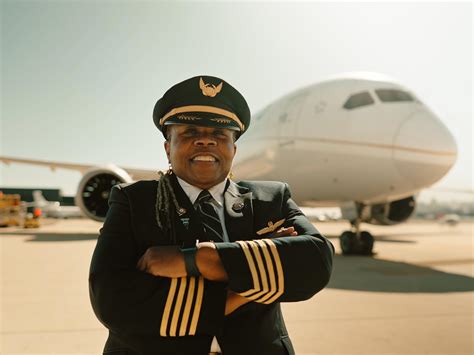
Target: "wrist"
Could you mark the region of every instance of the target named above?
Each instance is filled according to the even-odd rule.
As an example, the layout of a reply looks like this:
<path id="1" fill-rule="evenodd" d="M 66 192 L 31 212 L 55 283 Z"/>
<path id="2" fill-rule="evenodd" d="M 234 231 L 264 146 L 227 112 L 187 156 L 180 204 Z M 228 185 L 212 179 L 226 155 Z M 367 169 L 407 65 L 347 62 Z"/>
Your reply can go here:
<path id="1" fill-rule="evenodd" d="M 221 260 L 214 243 L 210 242 L 206 242 L 202 243 L 199 243 L 198 248 L 196 255 L 196 264 L 198 265 L 203 277 L 209 280 L 214 281 L 227 281 L 228 277 L 226 272 L 223 267 Z"/>

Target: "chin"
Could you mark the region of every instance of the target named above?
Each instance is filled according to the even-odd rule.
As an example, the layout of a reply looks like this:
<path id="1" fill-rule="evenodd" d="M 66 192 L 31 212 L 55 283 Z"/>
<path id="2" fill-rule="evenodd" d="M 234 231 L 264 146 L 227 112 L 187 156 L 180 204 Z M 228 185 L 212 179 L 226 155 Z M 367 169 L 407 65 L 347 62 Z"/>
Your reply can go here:
<path id="1" fill-rule="evenodd" d="M 224 178 L 219 178 L 214 176 L 212 177 L 208 177 L 204 175 L 198 175 L 200 176 L 196 179 L 195 180 L 199 185 L 211 187 L 216 185 L 225 180 L 225 176 Z"/>

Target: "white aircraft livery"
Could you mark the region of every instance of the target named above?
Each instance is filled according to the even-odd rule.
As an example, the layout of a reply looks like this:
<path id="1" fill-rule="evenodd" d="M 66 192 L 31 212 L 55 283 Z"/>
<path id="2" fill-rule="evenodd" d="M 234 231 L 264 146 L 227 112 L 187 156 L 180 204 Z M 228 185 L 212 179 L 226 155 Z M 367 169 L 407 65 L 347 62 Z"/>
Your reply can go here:
<path id="1" fill-rule="evenodd" d="M 290 185 L 293 199 L 302 206 L 339 206 L 343 217 L 351 222 L 351 229 L 342 233 L 340 237 L 341 248 L 344 254 L 372 254 L 374 239 L 370 233 L 360 230 L 360 223 L 391 225 L 403 222 L 411 216 L 415 208 L 415 195 L 422 189 L 430 186 L 442 178 L 455 163 L 457 156 L 457 147 L 453 136 L 437 116 L 409 90 L 384 75 L 372 73 L 353 73 L 336 77 L 293 92 L 277 100 L 252 117 L 251 128 L 238 142 L 238 151 L 232 170 L 236 180 L 274 180 L 285 181 Z M 157 178 L 156 171 L 120 167 L 113 165 L 95 166 L 5 157 L 0 158 L 5 163 L 15 162 L 78 170 L 83 173 L 76 196 L 76 203 L 88 217 L 100 221 L 105 219 L 110 188 L 117 183 Z"/>
<path id="2" fill-rule="evenodd" d="M 83 216 L 82 212 L 80 208 L 76 206 L 61 206 L 58 201 L 49 201 L 45 198 L 40 190 L 34 190 L 32 194 L 33 194 L 33 202 L 25 204 L 28 206 L 37 207 L 41 209 L 43 214 L 44 214 L 48 217 L 57 218 L 75 218 Z"/>

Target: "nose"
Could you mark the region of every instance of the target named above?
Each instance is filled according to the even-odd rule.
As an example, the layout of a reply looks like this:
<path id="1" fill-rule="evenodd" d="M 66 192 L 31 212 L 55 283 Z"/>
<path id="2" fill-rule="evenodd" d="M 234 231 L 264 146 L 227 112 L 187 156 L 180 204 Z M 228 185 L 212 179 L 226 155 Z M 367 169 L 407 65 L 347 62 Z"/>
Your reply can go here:
<path id="1" fill-rule="evenodd" d="M 397 134 L 395 135 L 393 149 L 393 157 L 394 163 L 401 175 L 408 179 L 418 188 L 429 186 L 439 180 L 449 171 L 456 161 L 457 155 L 457 146 L 454 138 L 448 129 L 436 115 L 428 110 L 423 109 L 416 112 L 401 123 Z"/>
<path id="2" fill-rule="evenodd" d="M 217 141 L 211 136 L 207 135 L 203 135 L 195 139 L 194 144 L 196 146 L 215 146 L 217 145 Z"/>

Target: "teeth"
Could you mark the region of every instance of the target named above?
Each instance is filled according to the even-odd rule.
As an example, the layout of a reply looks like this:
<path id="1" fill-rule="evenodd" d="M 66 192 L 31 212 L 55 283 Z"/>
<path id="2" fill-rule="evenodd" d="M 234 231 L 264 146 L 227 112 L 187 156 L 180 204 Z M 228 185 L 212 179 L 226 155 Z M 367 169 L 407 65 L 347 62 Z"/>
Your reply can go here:
<path id="1" fill-rule="evenodd" d="M 200 155 L 193 158 L 193 161 L 208 161 L 213 162 L 217 160 L 212 156 L 208 155 L 207 155 Z"/>

